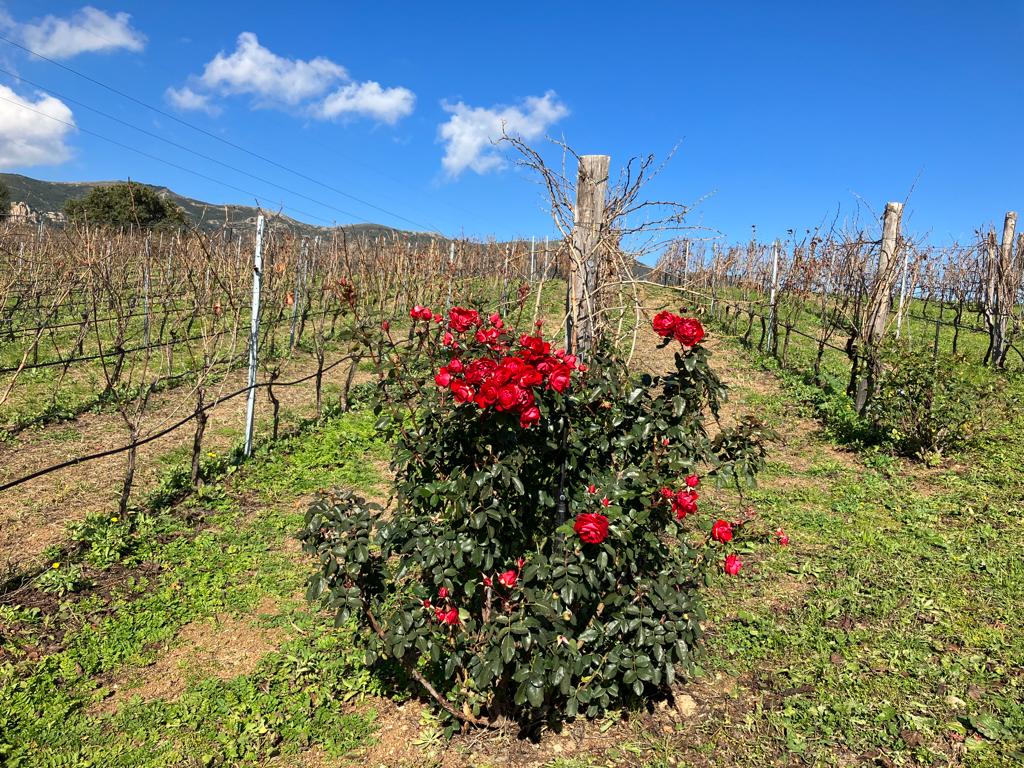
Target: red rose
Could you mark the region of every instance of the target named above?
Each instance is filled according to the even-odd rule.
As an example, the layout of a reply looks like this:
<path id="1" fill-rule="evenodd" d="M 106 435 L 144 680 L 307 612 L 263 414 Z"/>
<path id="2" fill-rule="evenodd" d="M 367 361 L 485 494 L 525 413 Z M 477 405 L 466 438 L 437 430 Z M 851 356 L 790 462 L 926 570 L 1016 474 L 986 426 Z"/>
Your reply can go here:
<path id="1" fill-rule="evenodd" d="M 466 403 L 472 401 L 475 395 L 474 390 L 465 383 L 466 382 L 456 380 L 451 384 L 451 391 L 456 401 L 460 403 Z"/>
<path id="2" fill-rule="evenodd" d="M 460 623 L 458 610 L 453 607 L 446 610 L 441 608 L 436 609 L 435 615 L 439 623 L 449 626 L 456 626 Z"/>
<path id="3" fill-rule="evenodd" d="M 726 556 L 723 565 L 723 569 L 726 574 L 733 576 L 738 575 L 742 567 L 742 561 L 734 554 L 730 554 Z"/>
<path id="4" fill-rule="evenodd" d="M 694 514 L 697 510 L 697 504 L 698 494 L 691 489 L 686 490 L 681 490 L 677 492 L 673 503 L 673 509 L 678 519 L 682 519 L 688 514 Z"/>
<path id="5" fill-rule="evenodd" d="M 489 320 L 490 324 L 498 328 L 501 328 L 503 324 L 501 317 L 498 313 L 494 313 L 490 315 Z"/>
<path id="6" fill-rule="evenodd" d="M 606 507 L 606 508 L 610 506 L 611 502 L 610 501 L 607 497 L 602 497 L 601 502 L 602 506 Z"/>
<path id="7" fill-rule="evenodd" d="M 464 368 L 462 361 L 456 358 L 457 359 L 452 359 L 446 367 L 450 371 L 454 373 L 459 373 L 463 372 Z"/>
<path id="8" fill-rule="evenodd" d="M 590 494 L 596 494 L 597 490 L 595 485 L 594 484 L 590 484 L 587 488 L 587 492 Z"/>
<path id="9" fill-rule="evenodd" d="M 539 384 L 543 381 L 543 377 L 537 369 L 531 366 L 524 365 L 518 376 L 517 382 L 520 387 L 527 388 L 535 386 Z"/>
<path id="10" fill-rule="evenodd" d="M 428 598 L 421 601 L 424 608 L 429 608 L 431 605 L 431 600 Z"/>
<path id="11" fill-rule="evenodd" d="M 419 305 L 415 305 L 410 312 L 410 316 L 414 319 L 419 320 L 430 320 L 433 314 L 430 309 Z"/>
<path id="12" fill-rule="evenodd" d="M 674 336 L 679 342 L 685 346 L 691 347 L 699 343 L 704 337 L 705 333 L 702 324 L 696 318 L 684 318 L 679 321 L 674 329 Z"/>
<path id="13" fill-rule="evenodd" d="M 452 333 L 446 331 L 443 337 L 442 342 L 444 346 L 456 346 L 454 341 L 454 337 Z"/>
<path id="14" fill-rule="evenodd" d="M 540 421 L 540 410 L 535 406 L 525 409 L 520 415 L 520 427 L 527 428 Z"/>
<path id="15" fill-rule="evenodd" d="M 443 319 L 443 316 L 439 314 L 435 313 L 432 318 L 435 323 L 441 323 Z"/>
<path id="16" fill-rule="evenodd" d="M 497 401 L 497 405 L 500 410 L 511 410 L 518 403 L 521 392 L 519 388 L 514 385 L 505 385 L 498 392 Z"/>
<path id="17" fill-rule="evenodd" d="M 711 534 L 713 539 L 722 543 L 727 543 L 733 539 L 733 532 L 731 524 L 725 520 L 719 519 L 712 525 Z"/>
<path id="18" fill-rule="evenodd" d="M 499 389 L 493 384 L 488 382 L 483 384 L 474 400 L 480 408 L 485 408 L 494 404 L 498 397 Z"/>
<path id="19" fill-rule="evenodd" d="M 662 337 L 668 337 L 673 335 L 677 324 L 682 318 L 668 311 L 663 311 L 656 314 L 652 321 L 652 325 L 655 332 Z"/>
<path id="20" fill-rule="evenodd" d="M 686 486 L 690 488 L 695 488 L 699 485 L 700 479 L 697 475 L 693 474 L 686 477 L 685 482 Z"/>
<path id="21" fill-rule="evenodd" d="M 666 499 L 672 499 L 675 495 L 674 491 L 667 487 L 662 487 L 660 491 L 661 496 Z"/>
<path id="22" fill-rule="evenodd" d="M 516 560 L 516 564 L 517 568 L 521 570 L 524 567 L 525 563 L 525 559 L 521 557 Z"/>
<path id="23" fill-rule="evenodd" d="M 571 378 L 571 369 L 565 365 L 560 365 L 552 370 L 548 379 L 548 386 L 553 390 L 560 393 L 565 391 L 569 387 Z"/>
<path id="24" fill-rule="evenodd" d="M 475 310 L 458 307 L 453 307 L 449 313 L 448 325 L 454 331 L 460 333 L 466 332 L 472 327 L 480 325 L 479 313 Z"/>
<path id="25" fill-rule="evenodd" d="M 519 576 L 515 570 L 508 570 L 498 575 L 498 579 L 499 583 L 510 589 L 515 587 Z"/>
<path id="26" fill-rule="evenodd" d="M 451 384 L 452 378 L 450 372 L 445 368 L 441 368 L 435 376 L 435 382 L 438 387 L 447 387 Z"/>
<path id="27" fill-rule="evenodd" d="M 608 528 L 609 524 L 608 519 L 605 515 L 598 513 L 583 513 L 578 516 L 574 525 L 574 530 L 583 542 L 591 544 L 599 544 L 605 540 L 608 534 Z"/>
<path id="28" fill-rule="evenodd" d="M 443 599 L 449 597 L 449 590 L 443 586 L 438 589 L 438 596 Z"/>
<path id="29" fill-rule="evenodd" d="M 490 576 L 483 576 L 482 581 L 482 582 L 485 586 L 490 587 L 492 586 L 492 580 Z"/>
<path id="30" fill-rule="evenodd" d="M 777 540 L 780 546 L 787 546 L 789 543 L 789 538 L 787 534 L 785 534 L 782 528 L 778 528 L 775 533 Z"/>
<path id="31" fill-rule="evenodd" d="M 388 332 L 390 327 L 389 322 L 386 320 L 381 322 L 381 328 L 384 332 Z"/>

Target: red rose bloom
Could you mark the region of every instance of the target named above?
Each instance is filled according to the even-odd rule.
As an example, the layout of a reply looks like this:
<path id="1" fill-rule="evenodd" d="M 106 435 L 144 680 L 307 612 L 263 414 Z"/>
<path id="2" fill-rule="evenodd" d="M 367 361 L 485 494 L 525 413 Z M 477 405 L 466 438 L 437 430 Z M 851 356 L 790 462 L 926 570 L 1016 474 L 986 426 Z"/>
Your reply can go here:
<path id="1" fill-rule="evenodd" d="M 449 313 L 448 325 L 454 332 L 463 333 L 467 331 L 472 327 L 481 325 L 480 320 L 479 313 L 475 310 L 458 307 L 453 307 Z"/>
<path id="2" fill-rule="evenodd" d="M 676 325 L 674 329 L 673 335 L 682 345 L 691 347 L 699 343 L 704 337 L 705 333 L 702 324 L 696 318 L 682 318 Z"/>
<path id="3" fill-rule="evenodd" d="M 445 368 L 441 368 L 435 376 L 435 382 L 438 387 L 447 387 L 451 384 L 452 378 L 450 372 Z"/>
<path id="4" fill-rule="evenodd" d="M 453 607 L 446 610 L 441 608 L 436 609 L 435 615 L 439 623 L 449 626 L 456 626 L 460 623 L 458 610 Z"/>
<path id="5" fill-rule="evenodd" d="M 451 391 L 456 401 L 460 403 L 466 403 L 472 401 L 475 395 L 474 390 L 462 381 L 454 381 L 451 385 Z"/>
<path id="6" fill-rule="evenodd" d="M 688 514 L 693 514 L 697 512 L 697 504 L 698 494 L 691 489 L 687 490 L 681 490 L 677 492 L 673 504 L 673 509 L 678 519 L 682 519 Z"/>
<path id="7" fill-rule="evenodd" d="M 457 359 L 452 359 L 446 367 L 450 371 L 454 373 L 459 373 L 463 372 L 464 368 L 462 361 L 456 358 Z"/>
<path id="8" fill-rule="evenodd" d="M 484 408 L 491 406 L 497 401 L 499 390 L 494 384 L 488 382 L 482 384 L 476 397 L 474 400 L 479 407 Z"/>
<path id="9" fill-rule="evenodd" d="M 605 515 L 598 513 L 583 513 L 578 516 L 574 525 L 574 530 L 583 542 L 591 544 L 599 544 L 605 540 L 608 534 L 609 521 Z"/>
<path id="10" fill-rule="evenodd" d="M 554 368 L 549 375 L 548 380 L 548 386 L 553 390 L 560 393 L 565 391 L 569 387 L 571 379 L 571 369 L 565 365 L 561 365 Z"/>
<path id="11" fill-rule="evenodd" d="M 695 488 L 699 485 L 700 479 L 697 475 L 691 474 L 685 479 L 685 483 L 687 487 L 691 488 Z"/>
<path id="12" fill-rule="evenodd" d="M 510 589 L 515 587 L 519 576 L 515 570 L 508 570 L 498 575 L 498 580 L 500 584 Z"/>
<path id="13" fill-rule="evenodd" d="M 527 428 L 540 421 L 540 410 L 535 406 L 525 409 L 520 415 L 520 427 Z"/>
<path id="14" fill-rule="evenodd" d="M 742 561 L 734 554 L 730 554 L 726 556 L 723 565 L 723 569 L 726 574 L 733 576 L 738 575 L 742 567 Z"/>
<path id="15" fill-rule="evenodd" d="M 445 587 L 443 586 L 438 589 L 438 596 L 443 599 L 448 597 L 450 591 Z"/>
<path id="16" fill-rule="evenodd" d="M 518 404 L 521 393 L 520 389 L 514 385 L 504 385 L 498 392 L 497 401 L 497 406 L 499 410 L 511 410 Z"/>
<path id="17" fill-rule="evenodd" d="M 775 533 L 777 540 L 780 546 L 787 546 L 789 543 L 789 538 L 787 534 L 785 534 L 782 528 L 778 528 Z"/>
<path id="18" fill-rule="evenodd" d="M 713 539 L 722 543 L 727 543 L 733 539 L 733 532 L 731 524 L 725 520 L 720 519 L 715 521 L 712 527 L 711 534 Z"/>
<path id="19" fill-rule="evenodd" d="M 596 487 L 594 484 L 590 484 L 587 488 L 587 492 L 590 494 L 595 494 L 597 491 Z"/>
<path id="20" fill-rule="evenodd" d="M 655 332 L 662 337 L 668 337 L 673 335 L 676 326 L 680 319 L 677 315 L 667 311 L 663 311 L 656 314 L 652 321 L 652 325 Z"/>
<path id="21" fill-rule="evenodd" d="M 543 377 L 537 369 L 531 366 L 524 366 L 518 376 L 517 382 L 520 387 L 529 388 L 542 383 Z"/>

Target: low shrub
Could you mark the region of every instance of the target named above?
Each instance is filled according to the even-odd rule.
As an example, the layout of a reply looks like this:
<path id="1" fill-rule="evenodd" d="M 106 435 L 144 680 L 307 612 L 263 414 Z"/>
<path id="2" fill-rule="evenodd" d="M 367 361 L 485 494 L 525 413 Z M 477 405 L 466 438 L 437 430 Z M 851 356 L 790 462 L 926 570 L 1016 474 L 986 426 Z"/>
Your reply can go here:
<path id="1" fill-rule="evenodd" d="M 1000 406 L 1001 379 L 995 373 L 960 356 L 946 355 L 933 356 L 930 352 L 914 351 L 898 343 L 884 349 L 882 376 L 865 410 L 865 415 L 879 442 L 891 446 L 897 453 L 933 463 L 949 451 L 963 447 L 982 433 L 1003 410 Z"/>
<path id="2" fill-rule="evenodd" d="M 368 659 L 397 659 L 453 719 L 477 724 L 501 716 L 534 722 L 540 717 L 596 715 L 655 696 L 694 665 L 704 614 L 700 591 L 715 572 L 739 574 L 744 564 L 731 550 L 738 539 L 757 535 L 750 514 L 734 520 L 710 520 L 698 515 L 698 498 L 716 484 L 751 483 L 764 458 L 763 429 L 751 420 L 709 436 L 726 388 L 711 368 L 699 321 L 661 312 L 653 321 L 663 345 L 677 345 L 674 369 L 665 376 L 634 375 L 610 347 L 599 348 L 585 364 L 536 335 L 517 334 L 498 316 L 455 307 L 446 320 L 416 306 L 411 350 L 404 352 L 387 330 L 365 340 L 379 366 L 378 425 L 393 440 L 397 505 L 391 514 L 348 493 L 326 494 L 309 508 L 301 538 L 319 562 L 307 595 L 336 611 L 339 622 L 353 615 L 368 633 Z M 787 543 L 784 533 L 764 530 L 761 538 Z"/>

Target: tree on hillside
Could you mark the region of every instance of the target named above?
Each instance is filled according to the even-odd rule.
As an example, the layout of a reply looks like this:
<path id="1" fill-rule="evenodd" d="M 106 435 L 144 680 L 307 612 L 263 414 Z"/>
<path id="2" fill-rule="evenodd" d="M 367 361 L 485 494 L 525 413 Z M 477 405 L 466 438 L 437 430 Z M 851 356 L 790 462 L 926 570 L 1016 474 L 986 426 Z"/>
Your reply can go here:
<path id="1" fill-rule="evenodd" d="M 67 200 L 63 210 L 71 222 L 129 228 L 133 226 L 144 229 L 185 224 L 185 218 L 181 208 L 160 196 L 153 188 L 134 182 L 127 182 L 94 188 L 82 198 Z"/>
<path id="2" fill-rule="evenodd" d="M 0 181 L 0 217 L 5 218 L 9 215 L 11 202 L 10 195 L 10 191 L 6 184 Z"/>

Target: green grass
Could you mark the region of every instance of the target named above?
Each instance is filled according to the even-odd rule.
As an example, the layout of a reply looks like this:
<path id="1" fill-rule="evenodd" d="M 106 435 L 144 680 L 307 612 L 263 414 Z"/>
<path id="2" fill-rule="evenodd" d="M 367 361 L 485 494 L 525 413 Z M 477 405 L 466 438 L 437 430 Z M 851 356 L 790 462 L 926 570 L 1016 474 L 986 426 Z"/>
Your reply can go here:
<path id="1" fill-rule="evenodd" d="M 766 366 L 781 374 L 781 387 L 737 388 L 732 397 L 781 433 L 758 489 L 747 494 L 762 518 L 790 534 L 791 547 L 746 552 L 743 578 L 718 580 L 708 592 L 709 626 L 702 676 L 687 685 L 700 711 L 666 729 L 641 714 L 587 724 L 588 739 L 608 729 L 612 744 L 563 758 L 544 750 L 550 768 L 809 765 L 814 766 L 955 766 L 991 768 L 1024 764 L 1024 536 L 1018 519 L 1024 503 L 1024 412 L 1019 408 L 954 463 L 930 470 L 874 450 L 841 451 L 829 431 L 806 431 L 797 422 L 822 410 L 803 378 L 755 355 L 733 352 L 725 359 L 739 380 L 767 377 Z M 152 514 L 144 533 L 113 567 L 129 569 L 112 593 L 86 591 L 48 612 L 16 607 L 0 609 L 4 661 L 0 661 L 0 764 L 19 766 L 265 765 L 276 755 L 294 755 L 316 745 L 330 759 L 382 738 L 374 706 L 357 701 L 366 695 L 399 696 L 380 670 L 366 668 L 358 636 L 306 605 L 299 594 L 309 568 L 289 540 L 304 515 L 304 500 L 317 489 L 338 485 L 376 494 L 387 493 L 376 469 L 387 450 L 376 438 L 370 413 L 358 410 L 268 447 L 172 509 Z M 164 653 L 186 625 L 227 616 L 278 631 L 276 647 L 249 672 L 224 681 L 200 669 L 176 699 L 149 701 L 128 696 L 115 715 L 96 711 L 118 681 L 131 681 Z M 425 723 L 420 738 L 440 750 L 473 749 L 465 741 L 435 742 L 436 724 Z M 1024 402 L 1024 379 L 1010 375 L 1005 397 Z M 483 765 L 507 765 L 498 740 Z M 701 512 L 715 515 L 718 503 L 709 488 Z M 94 579 L 101 576 L 84 553 L 79 560 Z M 557 303 L 560 286 L 552 284 L 544 303 Z M 259 613 L 267 599 L 278 607 L 272 615 Z"/>
<path id="2" fill-rule="evenodd" d="M 209 499 L 194 498 L 188 503 L 206 516 L 198 534 L 172 518 L 163 518 L 141 554 L 153 575 L 128 578 L 112 594 L 65 602 L 43 622 L 33 614 L 7 612 L 1 618 L 15 641 L 4 644 L 8 659 L 0 668 L 0 762 L 13 766 L 84 765 L 135 766 L 252 764 L 275 754 L 300 751 L 313 742 L 331 754 L 343 753 L 371 737 L 373 710 L 353 712 L 346 702 L 353 696 L 382 691 L 382 683 L 363 664 L 363 654 L 349 628 L 334 629 L 329 619 L 309 609 L 297 595 L 303 584 L 307 569 L 284 544 L 300 526 L 304 509 L 294 501 L 316 488 L 338 485 L 374 491 L 380 480 L 368 459 L 381 454 L 369 413 L 352 413 L 329 421 L 322 429 L 283 442 L 242 468 Z M 132 700 L 113 716 L 90 714 L 89 706 L 106 697 L 111 674 L 148 664 L 185 624 L 222 615 L 248 616 L 268 596 L 281 605 L 275 621 L 292 635 L 251 673 L 231 680 L 198 679 L 174 702 Z M 31 650 L 46 641 L 56 628 L 70 628 L 57 651 L 33 662 Z M 245 512 L 255 499 L 259 502 L 255 514 Z"/>

